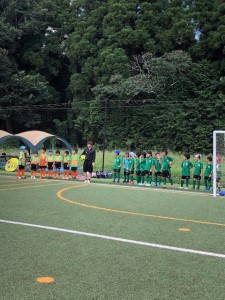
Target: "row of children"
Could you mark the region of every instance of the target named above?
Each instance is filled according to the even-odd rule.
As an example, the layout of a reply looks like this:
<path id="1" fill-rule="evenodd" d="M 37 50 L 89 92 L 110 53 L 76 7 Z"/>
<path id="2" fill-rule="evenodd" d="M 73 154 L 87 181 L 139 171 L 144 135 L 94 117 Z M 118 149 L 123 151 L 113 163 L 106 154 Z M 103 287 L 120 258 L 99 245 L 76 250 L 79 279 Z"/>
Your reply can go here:
<path id="1" fill-rule="evenodd" d="M 124 178 L 123 183 L 134 184 L 134 171 L 136 175 L 136 183 L 139 185 L 151 186 L 152 182 L 154 186 L 161 186 L 161 182 L 165 188 L 168 179 L 173 189 L 174 185 L 171 175 L 171 166 L 174 162 L 173 158 L 168 155 L 168 150 L 163 150 L 162 157 L 158 151 L 153 158 L 152 151 L 142 152 L 134 154 L 133 152 L 125 153 L 124 157 L 121 156 L 119 150 L 115 150 L 114 173 L 113 182 L 120 183 L 121 168 L 124 167 Z M 181 189 L 188 189 L 191 175 L 191 169 L 194 168 L 193 173 L 193 189 L 199 189 L 202 176 L 203 176 L 203 165 L 200 154 L 195 155 L 196 162 L 193 165 L 189 160 L 191 155 L 185 152 L 181 167 Z M 204 180 L 205 190 L 210 190 L 212 182 L 213 165 L 212 164 L 212 157 L 208 155 L 204 173 Z M 218 188 L 220 191 L 221 167 L 221 158 L 217 157 L 216 173 Z"/>
<path id="2" fill-rule="evenodd" d="M 73 149 L 71 156 L 68 150 L 64 151 L 64 153 L 62 156 L 59 150 L 56 150 L 55 153 L 50 149 L 46 151 L 46 148 L 42 148 L 40 153 L 38 156 L 38 152 L 34 152 L 30 158 L 31 174 L 31 179 L 36 179 L 36 174 L 39 165 L 40 173 L 40 178 L 45 178 L 47 169 L 49 179 L 50 178 L 60 178 L 61 169 L 63 166 L 63 179 L 68 179 L 70 170 L 71 170 L 71 174 L 73 179 L 75 179 L 77 175 L 77 170 L 78 164 L 80 157 L 77 152 L 77 149 Z M 25 175 L 26 156 L 25 154 L 26 150 L 26 146 L 21 146 L 19 156 L 19 164 L 17 174 L 17 178 L 22 179 L 26 178 Z"/>

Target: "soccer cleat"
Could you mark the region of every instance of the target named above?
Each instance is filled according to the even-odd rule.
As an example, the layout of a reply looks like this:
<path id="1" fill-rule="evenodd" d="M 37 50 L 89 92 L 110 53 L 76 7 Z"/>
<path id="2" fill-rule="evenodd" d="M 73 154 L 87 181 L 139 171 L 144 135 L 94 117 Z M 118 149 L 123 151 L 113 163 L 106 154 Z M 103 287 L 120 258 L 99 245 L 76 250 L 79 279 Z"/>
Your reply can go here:
<path id="1" fill-rule="evenodd" d="M 33 176 L 32 176 L 29 178 L 33 179 Z"/>
<path id="2" fill-rule="evenodd" d="M 26 179 L 26 176 L 22 176 L 22 179 Z"/>
<path id="3" fill-rule="evenodd" d="M 17 176 L 17 179 L 21 179 L 21 176 Z"/>
<path id="4" fill-rule="evenodd" d="M 129 184 L 132 185 L 134 184 L 134 181 L 130 181 Z"/>
<path id="5" fill-rule="evenodd" d="M 90 184 L 90 180 L 87 180 L 87 183 Z"/>
<path id="6" fill-rule="evenodd" d="M 87 183 L 88 182 L 87 178 L 85 181 L 84 179 L 84 183 Z"/>
<path id="7" fill-rule="evenodd" d="M 209 191 L 210 189 L 206 187 L 205 186 L 204 191 Z"/>
<path id="8" fill-rule="evenodd" d="M 163 188 L 166 188 L 166 185 L 164 183 Z"/>
<path id="9" fill-rule="evenodd" d="M 186 190 L 188 190 L 188 187 L 183 188 Z"/>
<path id="10" fill-rule="evenodd" d="M 150 183 L 146 183 L 145 186 L 149 186 L 148 187 L 152 185 L 148 184 Z"/>
<path id="11" fill-rule="evenodd" d="M 172 183 L 171 188 L 174 188 L 174 185 Z"/>
<path id="12" fill-rule="evenodd" d="M 179 189 L 183 189 L 185 188 L 180 186 Z"/>

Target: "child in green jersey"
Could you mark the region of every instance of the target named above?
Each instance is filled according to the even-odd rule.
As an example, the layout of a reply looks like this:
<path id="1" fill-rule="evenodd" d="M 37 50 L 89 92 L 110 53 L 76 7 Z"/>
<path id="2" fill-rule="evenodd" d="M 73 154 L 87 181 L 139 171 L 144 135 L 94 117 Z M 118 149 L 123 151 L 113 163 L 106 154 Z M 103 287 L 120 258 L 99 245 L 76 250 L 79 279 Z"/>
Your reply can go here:
<path id="1" fill-rule="evenodd" d="M 152 170 L 153 162 L 152 151 L 148 150 L 150 151 L 147 151 L 146 158 L 145 172 L 146 178 L 146 186 L 151 186 L 152 180 Z"/>
<path id="2" fill-rule="evenodd" d="M 164 184 L 164 189 L 166 186 L 166 179 L 168 178 L 171 184 L 171 188 L 174 188 L 173 179 L 172 181 L 171 174 L 171 166 L 174 162 L 173 158 L 169 156 L 168 155 L 168 151 L 166 150 L 165 149 L 162 153 L 161 164 L 161 168 L 162 176 Z"/>
<path id="3" fill-rule="evenodd" d="M 212 158 L 213 157 L 209 156 L 207 158 L 207 163 L 205 168 L 204 179 L 205 188 L 204 189 L 205 191 L 209 191 L 211 187 L 212 176 L 213 170 Z"/>
<path id="4" fill-rule="evenodd" d="M 203 163 L 201 161 L 201 156 L 202 155 L 198 154 L 196 155 L 195 156 L 196 162 L 194 163 L 193 180 L 193 189 L 195 189 L 196 183 L 197 180 L 197 189 L 201 188 L 200 187 L 200 183 L 203 172 Z"/>
<path id="5" fill-rule="evenodd" d="M 53 166 L 55 158 L 53 154 L 53 150 L 51 149 L 49 149 L 46 158 L 48 173 L 48 178 L 51 179 L 53 174 Z"/>
<path id="6" fill-rule="evenodd" d="M 136 174 L 135 172 L 136 176 L 136 184 L 139 184 L 141 181 L 141 177 L 140 166 L 140 162 L 139 160 L 140 156 L 140 152 L 137 152 L 135 156 L 135 168 Z"/>
<path id="7" fill-rule="evenodd" d="M 154 172 L 155 180 L 155 187 L 158 187 L 156 186 L 160 187 L 162 175 L 161 168 L 161 162 L 160 153 L 157 152 L 155 155 L 154 166 L 155 174 Z"/>
<path id="8" fill-rule="evenodd" d="M 80 158 L 78 152 L 78 151 L 75 147 L 72 151 L 71 160 L 71 171 L 72 179 L 76 179 L 77 173 L 78 163 Z"/>
<path id="9" fill-rule="evenodd" d="M 65 179 L 68 180 L 69 178 L 69 172 L 71 157 L 70 159 L 70 154 L 68 150 L 67 149 L 64 153 L 63 164 L 64 173 L 63 174 L 63 178 L 61 179 Z"/>
<path id="10" fill-rule="evenodd" d="M 119 183 L 120 179 L 120 172 L 122 164 L 122 158 L 120 156 L 120 152 L 119 150 L 115 150 L 114 152 L 115 156 L 114 165 L 114 173 L 113 182 Z"/>
<path id="11" fill-rule="evenodd" d="M 20 146 L 19 159 L 18 158 L 19 162 L 17 173 L 17 179 L 22 179 L 20 178 L 25 179 L 26 177 L 25 178 L 25 173 L 26 157 L 25 153 L 26 151 L 26 147 L 24 146 Z M 22 174 L 22 178 L 21 176 Z"/>
<path id="12" fill-rule="evenodd" d="M 123 159 L 124 171 L 124 179 L 123 183 L 129 183 L 129 174 L 130 164 L 129 153 L 127 153 L 129 152 L 125 153 L 124 160 Z"/>
<path id="13" fill-rule="evenodd" d="M 129 184 L 134 184 L 134 180 L 133 175 L 134 177 L 134 158 L 135 154 L 132 152 L 130 152 L 129 155 L 129 161 L 130 159 L 129 168 L 129 175 L 130 179 Z"/>
<path id="14" fill-rule="evenodd" d="M 182 171 L 181 181 L 181 185 L 180 188 L 183 189 L 184 182 L 186 179 L 186 185 L 185 189 L 188 189 L 190 177 L 190 171 L 192 167 L 193 169 L 193 164 L 189 161 L 190 157 L 190 154 L 189 153 L 185 153 L 184 155 L 184 159 L 181 165 Z"/>
<path id="15" fill-rule="evenodd" d="M 37 166 L 39 162 L 38 153 L 36 150 L 32 155 L 30 159 L 31 167 L 31 179 L 36 179 Z"/>
<path id="16" fill-rule="evenodd" d="M 58 150 L 56 150 L 54 165 L 55 169 L 54 176 L 54 178 L 56 178 L 60 179 L 60 170 L 62 166 L 63 158 L 61 154 L 60 156 L 60 151 Z"/>
<path id="17" fill-rule="evenodd" d="M 146 160 L 145 156 L 146 156 L 145 152 L 141 152 L 140 154 L 139 161 L 139 166 L 140 174 L 139 185 L 143 185 L 145 180 L 145 172 Z M 140 181 L 141 178 L 141 183 Z"/>
<path id="18" fill-rule="evenodd" d="M 217 156 L 216 159 L 216 178 L 218 191 L 221 191 L 221 173 L 222 169 L 221 166 L 221 157 Z"/>

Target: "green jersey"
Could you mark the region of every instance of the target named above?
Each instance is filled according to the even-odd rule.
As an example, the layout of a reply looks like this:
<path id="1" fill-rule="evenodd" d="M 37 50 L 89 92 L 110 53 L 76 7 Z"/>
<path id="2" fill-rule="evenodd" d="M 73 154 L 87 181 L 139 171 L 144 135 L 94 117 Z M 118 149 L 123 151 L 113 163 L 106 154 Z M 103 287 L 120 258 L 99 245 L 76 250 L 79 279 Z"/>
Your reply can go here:
<path id="1" fill-rule="evenodd" d="M 63 156 L 61 155 L 56 155 L 55 158 L 55 162 L 63 162 Z"/>
<path id="2" fill-rule="evenodd" d="M 161 170 L 161 161 L 156 159 L 154 161 L 155 170 L 156 172 L 160 172 Z"/>
<path id="3" fill-rule="evenodd" d="M 20 151 L 19 156 L 19 165 L 25 166 L 25 153 L 22 151 Z"/>
<path id="4" fill-rule="evenodd" d="M 212 164 L 207 163 L 205 169 L 204 177 L 205 176 L 206 177 L 210 177 L 212 175 L 213 169 L 213 164 L 211 163 Z"/>
<path id="5" fill-rule="evenodd" d="M 217 179 L 220 179 L 221 177 L 221 168 L 222 170 L 221 164 L 217 164 L 216 167 L 216 175 Z"/>
<path id="6" fill-rule="evenodd" d="M 37 165 L 39 162 L 39 157 L 37 156 L 31 156 L 30 161 L 31 164 L 33 164 Z"/>
<path id="7" fill-rule="evenodd" d="M 71 167 L 77 167 L 78 165 L 79 160 L 80 158 L 79 154 L 72 154 L 71 157 Z"/>
<path id="8" fill-rule="evenodd" d="M 193 174 L 199 176 L 200 176 L 203 169 L 203 163 L 200 161 L 196 161 L 194 165 L 194 170 Z"/>
<path id="9" fill-rule="evenodd" d="M 145 171 L 146 161 L 146 159 L 144 158 L 139 158 L 140 169 L 138 170 L 143 171 Z"/>
<path id="10" fill-rule="evenodd" d="M 152 157 L 147 157 L 146 160 L 145 169 L 146 171 L 150 171 L 151 167 L 152 169 L 153 162 L 154 162 Z"/>
<path id="11" fill-rule="evenodd" d="M 188 160 L 184 160 L 181 165 L 182 169 L 182 176 L 190 176 L 190 170 L 193 166 L 193 164 Z"/>
<path id="12" fill-rule="evenodd" d="M 114 170 L 117 170 L 121 168 L 122 161 L 122 157 L 118 156 L 116 156 L 114 162 Z"/>
<path id="13" fill-rule="evenodd" d="M 170 166 L 170 162 L 173 162 L 173 158 L 168 156 L 161 158 L 162 170 L 163 171 L 167 171 L 167 170 L 169 171 L 171 167 Z"/>
<path id="14" fill-rule="evenodd" d="M 55 156 L 53 155 L 47 155 L 46 160 L 48 162 L 54 162 L 55 160 Z"/>

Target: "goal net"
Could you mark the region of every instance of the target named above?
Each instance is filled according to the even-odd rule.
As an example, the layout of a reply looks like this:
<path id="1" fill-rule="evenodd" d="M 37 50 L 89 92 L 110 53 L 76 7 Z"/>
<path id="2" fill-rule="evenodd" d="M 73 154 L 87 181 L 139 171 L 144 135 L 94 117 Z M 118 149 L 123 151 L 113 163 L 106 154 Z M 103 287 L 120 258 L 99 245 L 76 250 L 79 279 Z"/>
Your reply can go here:
<path id="1" fill-rule="evenodd" d="M 224 190 L 225 183 L 225 179 L 223 174 L 225 174 L 225 131 L 214 131 L 213 134 L 213 185 L 213 196 L 215 197 L 220 194 L 220 192 Z"/>

